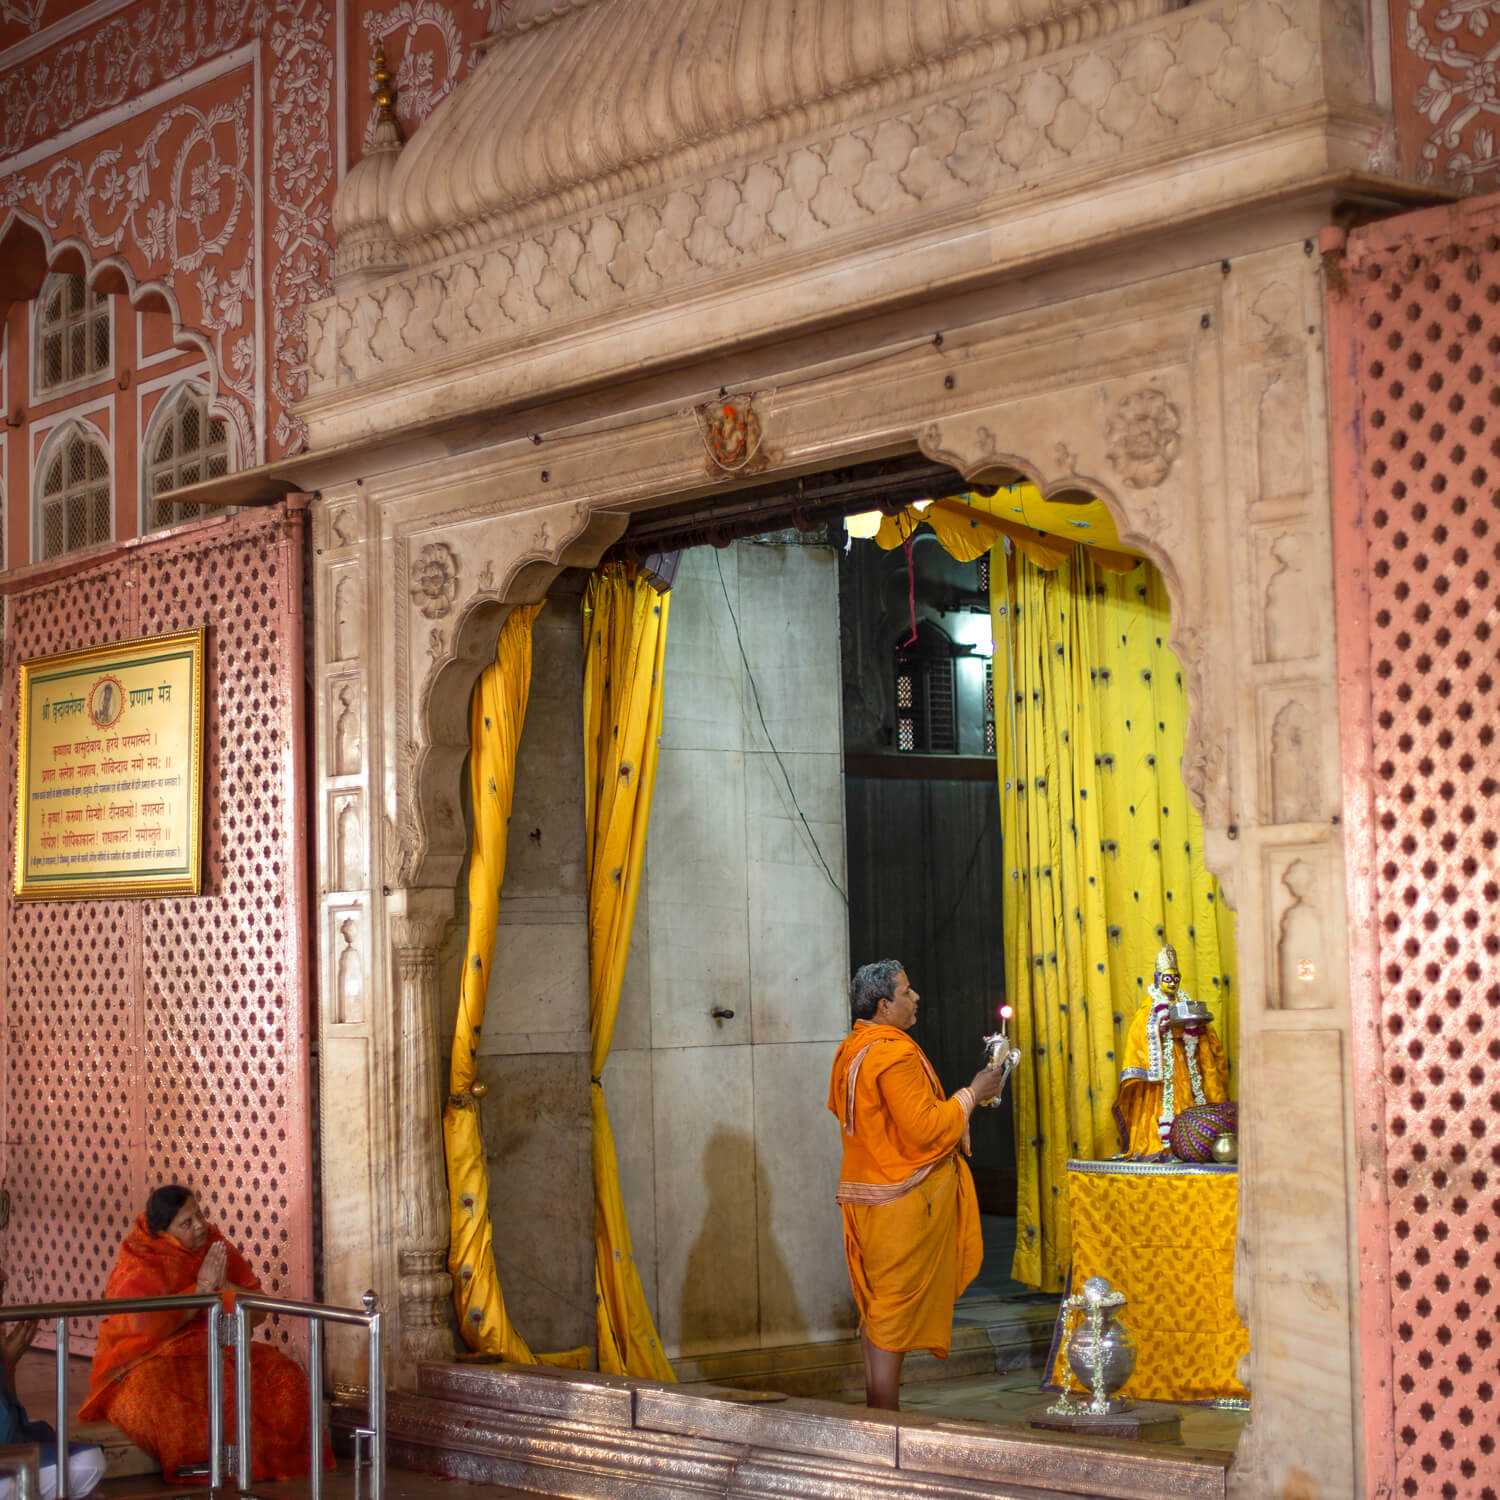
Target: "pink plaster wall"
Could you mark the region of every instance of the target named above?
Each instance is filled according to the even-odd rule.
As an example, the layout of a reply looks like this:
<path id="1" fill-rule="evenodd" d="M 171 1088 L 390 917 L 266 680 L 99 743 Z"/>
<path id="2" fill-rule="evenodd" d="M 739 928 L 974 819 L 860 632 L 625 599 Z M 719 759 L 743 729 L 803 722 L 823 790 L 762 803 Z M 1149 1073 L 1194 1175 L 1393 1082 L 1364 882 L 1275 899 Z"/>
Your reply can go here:
<path id="1" fill-rule="evenodd" d="M 0 1238 L 12 1300 L 51 1301 L 100 1296 L 120 1243 L 152 1187 L 176 1180 L 197 1190 L 208 1215 L 242 1250 L 267 1288 L 292 1297 L 312 1295 L 314 1255 L 310 1091 L 312 1010 L 307 945 L 302 589 L 304 512 L 277 506 L 189 528 L 10 579 L 0 718 L 15 724 L 20 661 L 58 651 L 206 626 L 203 891 L 198 897 L 16 903 L 9 877 L 0 886 L 0 1102 L 3 1106 L 3 1175 L 10 1194 L 10 1219 Z M 12 732 L 1 750 L 7 850 L 15 843 L 17 736 Z"/>

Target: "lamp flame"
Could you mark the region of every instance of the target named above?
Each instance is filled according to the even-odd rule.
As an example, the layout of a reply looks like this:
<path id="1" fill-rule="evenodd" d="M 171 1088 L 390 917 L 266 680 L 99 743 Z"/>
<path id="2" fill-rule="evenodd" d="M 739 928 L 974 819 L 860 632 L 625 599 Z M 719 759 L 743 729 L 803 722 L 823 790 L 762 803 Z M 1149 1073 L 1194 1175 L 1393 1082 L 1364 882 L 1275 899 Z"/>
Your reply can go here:
<path id="1" fill-rule="evenodd" d="M 1002 1020 L 1008 1020 L 1014 1015 L 1013 1008 L 1007 1004 L 999 1007 L 998 1014 Z"/>

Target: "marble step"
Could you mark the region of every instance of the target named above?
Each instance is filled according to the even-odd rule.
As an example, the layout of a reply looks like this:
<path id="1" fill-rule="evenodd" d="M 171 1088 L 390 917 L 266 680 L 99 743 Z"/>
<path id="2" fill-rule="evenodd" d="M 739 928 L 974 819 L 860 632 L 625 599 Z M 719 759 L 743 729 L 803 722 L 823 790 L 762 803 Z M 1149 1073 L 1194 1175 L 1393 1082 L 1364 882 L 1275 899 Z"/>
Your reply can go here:
<path id="1" fill-rule="evenodd" d="M 1023 1433 L 982 1423 L 950 1421 L 728 1388 L 694 1389 L 580 1372 L 509 1366 L 421 1365 L 417 1392 L 391 1392 L 387 1406 L 389 1459 L 396 1466 L 579 1500 L 654 1500 L 667 1496 L 720 1496 L 737 1500 L 980 1500 L 1057 1500 L 1060 1494 L 1090 1500 L 1224 1500 L 1229 1455 Z M 357 1407 L 342 1420 L 358 1421 Z"/>

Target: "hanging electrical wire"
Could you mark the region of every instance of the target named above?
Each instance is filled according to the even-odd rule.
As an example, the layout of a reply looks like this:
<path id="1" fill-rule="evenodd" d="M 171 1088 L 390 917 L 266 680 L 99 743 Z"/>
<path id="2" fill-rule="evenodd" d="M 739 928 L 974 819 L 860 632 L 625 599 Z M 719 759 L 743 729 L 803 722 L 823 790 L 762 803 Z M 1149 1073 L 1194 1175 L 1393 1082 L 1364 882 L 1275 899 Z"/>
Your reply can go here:
<path id="1" fill-rule="evenodd" d="M 762 731 L 780 770 L 793 806 L 810 842 L 817 859 L 829 883 L 847 907 L 848 896 L 835 877 L 799 802 L 782 756 L 769 730 L 755 678 L 748 659 L 737 618 L 727 589 L 717 548 L 714 552 L 715 565 L 742 663 L 751 691 Z"/>

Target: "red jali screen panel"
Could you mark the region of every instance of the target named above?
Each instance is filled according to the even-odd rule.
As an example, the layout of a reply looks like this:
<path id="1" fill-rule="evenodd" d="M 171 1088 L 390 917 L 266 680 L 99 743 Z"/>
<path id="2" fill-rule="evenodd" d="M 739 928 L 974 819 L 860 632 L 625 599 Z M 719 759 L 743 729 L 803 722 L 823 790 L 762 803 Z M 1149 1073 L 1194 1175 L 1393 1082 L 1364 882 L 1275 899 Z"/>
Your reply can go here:
<path id="1" fill-rule="evenodd" d="M 206 626 L 202 895 L 161 899 L 16 902 L 10 864 L 1 898 L 4 1032 L 0 1036 L 4 1176 L 10 1215 L 0 1237 L 12 1303 L 99 1297 L 120 1244 L 153 1187 L 176 1181 L 196 1190 L 207 1215 L 247 1256 L 268 1292 L 307 1299 L 313 1290 L 313 1217 L 310 1120 L 310 998 L 306 934 L 302 592 L 304 512 L 262 510 L 116 550 L 94 564 L 9 596 L 4 660 L 3 709 L 7 861 L 15 848 L 19 662 L 39 655 Z M 74 1352 L 92 1352 L 94 1325 L 79 1324 Z M 283 1342 L 301 1331 L 278 1327 L 271 1335 Z"/>
<path id="2" fill-rule="evenodd" d="M 1330 326 L 1342 729 L 1350 869 L 1356 1133 L 1360 1174 L 1361 1338 L 1368 1494 L 1494 1499 L 1500 1491 L 1500 838 L 1500 755 L 1495 747 L 1500 616 L 1500 202 L 1494 199 L 1407 216 L 1324 242 Z"/>

